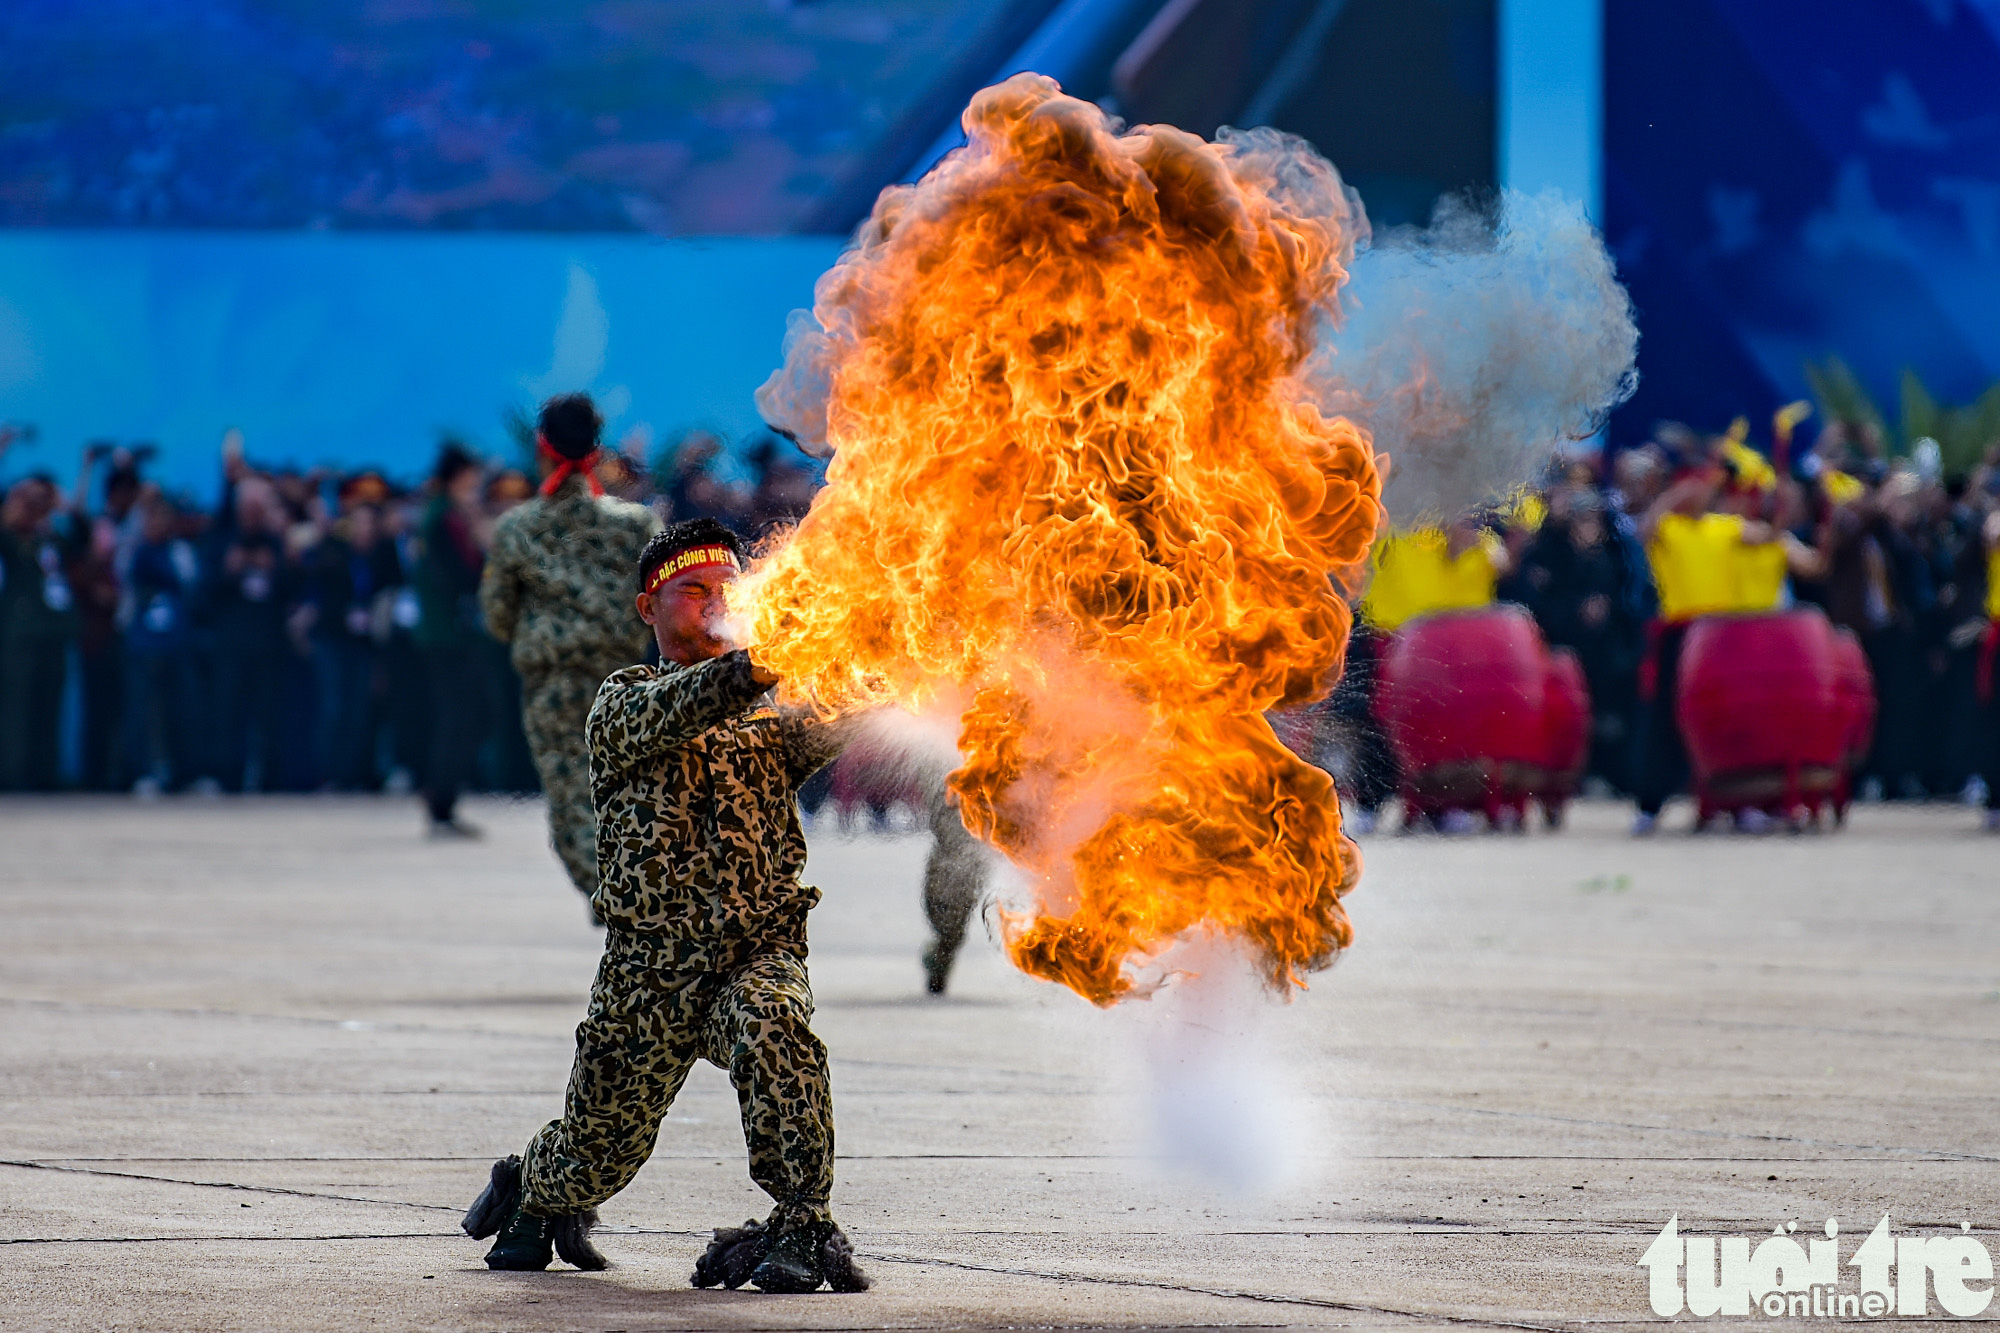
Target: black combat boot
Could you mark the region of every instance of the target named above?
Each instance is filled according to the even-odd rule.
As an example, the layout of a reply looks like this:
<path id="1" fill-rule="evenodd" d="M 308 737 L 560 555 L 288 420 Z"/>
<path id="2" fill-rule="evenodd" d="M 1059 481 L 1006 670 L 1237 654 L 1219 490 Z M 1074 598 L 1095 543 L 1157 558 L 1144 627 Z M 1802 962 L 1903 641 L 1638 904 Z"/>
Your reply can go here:
<path id="1" fill-rule="evenodd" d="M 839 1292 L 867 1291 L 870 1282 L 855 1264 L 851 1244 L 835 1224 L 827 1221 L 796 1225 L 783 1232 L 750 1276 L 750 1281 L 764 1292 L 793 1294 L 814 1292 L 824 1283 Z"/>
<path id="2" fill-rule="evenodd" d="M 809 1223 L 792 1226 L 781 1234 L 751 1275 L 750 1281 L 764 1292 L 794 1294 L 814 1292 L 823 1284 L 825 1275 L 820 1258 L 820 1245 L 832 1228 L 832 1223 Z"/>
<path id="3" fill-rule="evenodd" d="M 486 1259 L 488 1269 L 514 1271 L 542 1271 L 553 1261 L 556 1219 L 526 1214 L 517 1205 L 510 1213 Z"/>
<path id="4" fill-rule="evenodd" d="M 475 1201 L 462 1222 L 463 1229 L 476 1240 L 497 1234 L 499 1238 L 485 1258 L 489 1269 L 516 1271 L 545 1270 L 557 1253 L 569 1264 L 587 1271 L 603 1270 L 608 1263 L 590 1242 L 589 1233 L 598 1220 L 595 1210 L 553 1217 L 530 1215 L 521 1208 L 521 1158 L 512 1155 L 495 1162 L 487 1187 Z"/>
<path id="5" fill-rule="evenodd" d="M 698 1260 L 691 1281 L 696 1288 L 708 1288 L 721 1285 L 733 1290 L 744 1285 L 771 1250 L 774 1236 L 764 1224 L 751 1219 L 740 1228 L 717 1228 L 713 1233 L 713 1240 Z"/>
<path id="6" fill-rule="evenodd" d="M 932 995 L 944 995 L 956 960 L 964 942 L 963 932 L 957 932 L 934 938 L 923 952 L 922 959 L 926 975 L 926 991 Z"/>

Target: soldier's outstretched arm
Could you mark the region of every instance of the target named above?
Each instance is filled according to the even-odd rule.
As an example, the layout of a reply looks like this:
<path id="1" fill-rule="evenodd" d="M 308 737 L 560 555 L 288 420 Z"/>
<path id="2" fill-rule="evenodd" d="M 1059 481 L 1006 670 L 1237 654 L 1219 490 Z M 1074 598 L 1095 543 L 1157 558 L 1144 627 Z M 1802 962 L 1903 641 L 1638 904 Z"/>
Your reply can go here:
<path id="1" fill-rule="evenodd" d="M 747 652 L 740 650 L 652 679 L 626 680 L 615 674 L 601 686 L 587 722 L 587 732 L 596 761 L 618 769 L 656 760 L 755 703 L 769 686 L 759 682 Z"/>
<path id="2" fill-rule="evenodd" d="M 789 784 L 794 787 L 801 785 L 817 771 L 833 761 L 858 734 L 860 715 L 849 715 L 824 721 L 809 710 L 786 708 L 780 711 Z"/>

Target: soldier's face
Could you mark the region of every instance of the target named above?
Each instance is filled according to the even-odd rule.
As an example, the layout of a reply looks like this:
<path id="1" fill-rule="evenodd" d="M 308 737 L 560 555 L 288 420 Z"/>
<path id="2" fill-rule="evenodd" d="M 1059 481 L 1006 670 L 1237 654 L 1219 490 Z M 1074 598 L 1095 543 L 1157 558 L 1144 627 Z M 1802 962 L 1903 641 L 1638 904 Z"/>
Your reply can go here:
<path id="1" fill-rule="evenodd" d="M 638 597 L 638 610 L 642 619 L 652 627 L 662 658 L 685 666 L 718 657 L 731 648 L 720 630 L 726 610 L 723 592 L 736 573 L 721 564 L 691 567 L 669 579 L 652 593 Z"/>

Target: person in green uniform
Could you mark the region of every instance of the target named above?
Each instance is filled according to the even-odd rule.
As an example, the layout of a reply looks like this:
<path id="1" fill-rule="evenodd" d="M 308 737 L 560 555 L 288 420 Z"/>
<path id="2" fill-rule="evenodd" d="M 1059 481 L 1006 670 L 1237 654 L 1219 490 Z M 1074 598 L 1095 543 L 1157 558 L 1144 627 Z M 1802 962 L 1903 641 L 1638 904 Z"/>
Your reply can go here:
<path id="1" fill-rule="evenodd" d="M 544 475 L 539 494 L 506 512 L 495 525 L 479 588 L 479 602 L 488 632 L 509 646 L 512 664 L 521 677 L 523 726 L 547 802 L 551 844 L 576 888 L 588 899 L 597 887 L 596 822 L 590 791 L 585 727 L 590 708 L 606 676 L 641 659 L 649 639 L 645 624 L 632 616 L 630 573 L 659 522 L 648 508 L 604 495 L 593 473 L 604 423 L 590 396 L 579 393 L 551 398 L 540 410 L 537 439 Z"/>
<path id="2" fill-rule="evenodd" d="M 806 972 L 806 917 L 820 895 L 798 878 L 806 857 L 795 791 L 840 749 L 846 728 L 771 704 L 766 695 L 777 679 L 719 636 L 725 588 L 744 566 L 744 547 L 736 534 L 709 518 L 676 523 L 648 542 L 639 562 L 637 615 L 653 632 L 662 662 L 615 671 L 599 690 L 587 722 L 590 784 L 598 816 L 595 909 L 608 928 L 560 1118 L 544 1126 L 521 1156 L 501 1159 L 463 1225 L 475 1239 L 498 1234 L 486 1262 L 496 1269 L 542 1270 L 556 1254 L 582 1269 L 605 1265 L 587 1237 L 598 1206 L 628 1184 L 651 1154 L 661 1121 L 697 1058 L 726 1069 L 737 1091 L 752 1178 L 775 1202 L 767 1221 L 719 1230 L 693 1275 L 696 1286 L 753 1284 L 766 1291 L 860 1290 L 868 1285 L 830 1211 L 835 1142 L 825 1048 L 809 1028 L 814 1004 Z"/>

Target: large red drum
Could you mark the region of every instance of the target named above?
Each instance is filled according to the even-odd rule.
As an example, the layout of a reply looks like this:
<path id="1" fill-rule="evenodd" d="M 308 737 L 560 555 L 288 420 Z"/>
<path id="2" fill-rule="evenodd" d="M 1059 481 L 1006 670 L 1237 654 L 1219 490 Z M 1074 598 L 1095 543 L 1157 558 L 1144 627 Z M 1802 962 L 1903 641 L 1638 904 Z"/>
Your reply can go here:
<path id="1" fill-rule="evenodd" d="M 1718 810 L 1757 807 L 1781 815 L 1832 800 L 1837 812 L 1845 803 L 1847 776 L 1872 727 L 1874 691 L 1857 643 L 1837 633 L 1820 610 L 1810 608 L 1772 614 L 1703 618 L 1691 626 L 1682 645 L 1676 706 L 1704 818 Z"/>
<path id="2" fill-rule="evenodd" d="M 1409 622 L 1393 636 L 1382 658 L 1377 693 L 1378 711 L 1403 775 L 1403 798 L 1410 814 L 1422 816 L 1454 808 L 1480 809 L 1495 820 L 1508 809 L 1518 816 L 1529 799 L 1538 800 L 1553 821 L 1574 787 L 1586 751 L 1590 706 L 1582 672 L 1573 654 L 1549 651 L 1531 617 L 1522 607 L 1502 605 L 1465 612 L 1435 614 Z"/>

